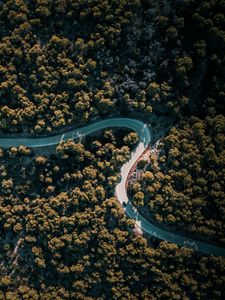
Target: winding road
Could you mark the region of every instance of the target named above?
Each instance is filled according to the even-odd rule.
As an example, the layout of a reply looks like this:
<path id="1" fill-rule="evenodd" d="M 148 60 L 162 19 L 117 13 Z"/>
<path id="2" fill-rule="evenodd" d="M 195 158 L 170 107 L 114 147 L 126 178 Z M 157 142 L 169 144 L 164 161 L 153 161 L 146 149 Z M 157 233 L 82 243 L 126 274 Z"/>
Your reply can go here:
<path id="1" fill-rule="evenodd" d="M 74 139 L 90 134 L 96 131 L 111 127 L 119 127 L 128 128 L 135 131 L 139 137 L 139 142 L 135 150 L 132 152 L 130 160 L 121 167 L 121 180 L 116 187 L 116 195 L 127 215 L 131 218 L 135 220 L 136 225 L 140 227 L 145 232 L 151 236 L 174 243 L 180 246 L 188 247 L 206 254 L 210 254 L 218 256 L 225 256 L 225 248 L 220 247 L 209 243 L 204 242 L 161 229 L 143 217 L 133 205 L 131 201 L 128 198 L 126 188 L 126 182 L 131 169 L 137 160 L 142 154 L 148 146 L 151 140 L 151 133 L 146 124 L 139 120 L 127 118 L 112 118 L 110 119 L 102 120 L 78 129 L 72 130 L 64 134 L 40 138 L 19 138 L 13 139 L 1 137 L 0 140 L 0 147 L 4 148 L 15 147 L 22 145 L 33 148 L 56 145 L 63 140 Z"/>

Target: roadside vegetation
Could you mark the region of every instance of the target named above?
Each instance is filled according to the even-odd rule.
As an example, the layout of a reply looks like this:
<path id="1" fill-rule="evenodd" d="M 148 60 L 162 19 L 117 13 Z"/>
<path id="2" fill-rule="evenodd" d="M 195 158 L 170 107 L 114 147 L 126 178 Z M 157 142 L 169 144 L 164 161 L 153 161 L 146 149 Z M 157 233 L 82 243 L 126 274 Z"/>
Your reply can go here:
<path id="1" fill-rule="evenodd" d="M 114 196 L 115 185 L 118 180 L 120 166 L 129 159 L 131 149 L 135 144 L 128 146 L 127 142 L 131 133 L 119 130 L 115 133 L 108 129 L 102 135 L 90 137 L 83 143 L 69 140 L 58 145 L 56 149 L 52 148 L 35 151 L 24 147 L 1 150 L 0 223 L 1 266 L 0 293 L 1 299 L 107 299 L 157 299 L 161 298 L 180 299 L 209 297 L 220 300 L 222 288 L 225 282 L 222 275 L 225 269 L 225 260 L 221 257 L 203 256 L 188 248 L 181 248 L 173 244 L 152 239 L 148 240 L 144 237 L 134 233 L 134 222 L 126 217 L 122 208 Z"/>
<path id="2" fill-rule="evenodd" d="M 141 174 L 138 180 L 134 180 L 130 183 L 129 190 L 129 195 L 136 207 L 149 219 L 171 230 L 179 230 L 184 233 L 203 239 L 207 239 L 225 245 L 225 192 L 224 188 L 225 168 L 224 158 L 225 148 L 225 118 L 222 114 L 215 117 L 208 117 L 203 120 L 196 117 L 192 117 L 187 121 L 181 121 L 177 127 L 173 127 L 167 135 L 160 142 L 157 146 L 156 151 L 150 152 L 149 163 L 143 161 L 139 162 L 138 170 Z M 145 171 L 143 171 L 142 164 L 145 164 Z"/>

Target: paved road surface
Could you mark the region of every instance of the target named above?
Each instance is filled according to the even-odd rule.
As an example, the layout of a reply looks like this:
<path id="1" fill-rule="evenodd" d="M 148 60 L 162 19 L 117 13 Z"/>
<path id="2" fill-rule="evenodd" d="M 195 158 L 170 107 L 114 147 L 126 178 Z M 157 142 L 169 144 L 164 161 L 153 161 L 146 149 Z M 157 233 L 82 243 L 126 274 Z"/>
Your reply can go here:
<path id="1" fill-rule="evenodd" d="M 153 224 L 142 216 L 132 204 L 132 203 L 128 198 L 125 184 L 130 171 L 133 165 L 150 143 L 151 139 L 151 133 L 146 124 L 139 120 L 127 118 L 114 118 L 110 119 L 102 120 L 87 126 L 70 131 L 64 134 L 49 137 L 37 138 L 17 138 L 19 139 L 0 138 L 0 147 L 4 148 L 15 147 L 22 145 L 29 147 L 41 147 L 53 145 L 57 145 L 61 140 L 75 139 L 102 129 L 113 127 L 121 127 L 128 128 L 135 131 L 139 137 L 139 142 L 135 150 L 132 152 L 130 160 L 121 167 L 121 182 L 116 187 L 116 194 L 124 210 L 129 217 L 135 220 L 136 224 L 145 232 L 162 240 L 166 240 L 181 246 L 185 246 L 207 254 L 211 254 L 225 257 L 225 248 L 219 247 L 215 245 L 194 239 L 162 229 Z"/>

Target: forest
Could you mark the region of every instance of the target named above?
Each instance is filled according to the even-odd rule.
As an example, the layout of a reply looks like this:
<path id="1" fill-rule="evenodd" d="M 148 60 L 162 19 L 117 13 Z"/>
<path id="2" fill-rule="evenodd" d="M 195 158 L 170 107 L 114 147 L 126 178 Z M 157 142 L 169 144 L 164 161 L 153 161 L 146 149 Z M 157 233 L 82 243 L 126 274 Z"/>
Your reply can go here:
<path id="1" fill-rule="evenodd" d="M 129 132 L 106 130 L 99 138 L 91 137 L 83 143 L 70 140 L 59 144 L 56 149 L 40 150 L 36 154 L 34 150 L 22 146 L 1 151 L 1 204 L 0 208 L 1 236 L 1 265 L 0 296 L 4 299 L 106 299 L 161 299 L 200 299 L 207 294 L 213 299 L 220 299 L 224 282 L 225 261 L 223 257 L 203 256 L 188 248 L 180 248 L 173 244 L 143 237 L 133 233 L 134 225 L 133 221 L 127 218 L 113 194 L 113 190 L 121 164 L 129 158 L 130 148 L 135 146 L 135 140 L 132 146 L 128 146 Z"/>
<path id="2" fill-rule="evenodd" d="M 129 188 L 130 195 L 135 205 L 150 219 L 164 226 L 170 226 L 190 234 L 216 242 L 225 244 L 224 234 L 225 230 L 225 194 L 224 187 L 225 163 L 224 159 L 225 147 L 225 118 L 222 114 L 215 117 L 207 117 L 203 120 L 196 117 L 190 117 L 188 121 L 181 121 L 178 128 L 174 127 L 170 130 L 167 136 L 162 139 L 154 152 L 150 153 L 149 162 L 143 161 L 139 162 L 138 170 L 140 173 L 139 179 L 131 181 Z M 141 167 L 145 164 L 145 170 Z"/>
<path id="3" fill-rule="evenodd" d="M 225 0 L 4 0 L 0 0 L 0 138 L 37 137 L 54 135 L 97 120 L 120 116 L 139 119 L 147 122 L 154 134 L 147 155 L 140 160 L 128 184 L 128 194 L 133 204 L 145 218 L 172 232 L 177 232 L 225 247 L 225 136 L 225 117 L 224 113 L 225 79 L 224 57 L 225 41 Z M 138 142 L 137 134 L 129 130 L 109 128 L 79 139 L 63 141 L 56 146 L 35 148 L 22 146 L 5 149 L 0 147 L 0 299 L 13 300 L 57 300 L 66 299 L 87 300 L 98 299 L 145 300 L 172 299 L 179 300 L 224 299 L 225 271 L 225 257 L 209 255 L 137 232 L 134 221 L 126 215 L 115 194 L 115 186 L 121 179 L 120 168 L 130 157 Z M 157 118 L 170 118 L 172 124 L 163 129 L 163 135 L 157 140 Z"/>

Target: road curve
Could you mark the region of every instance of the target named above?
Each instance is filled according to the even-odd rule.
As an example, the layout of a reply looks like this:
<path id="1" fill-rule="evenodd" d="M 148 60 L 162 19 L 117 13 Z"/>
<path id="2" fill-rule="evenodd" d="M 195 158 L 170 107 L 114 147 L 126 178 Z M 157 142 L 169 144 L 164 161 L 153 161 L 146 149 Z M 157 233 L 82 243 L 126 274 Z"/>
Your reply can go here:
<path id="1" fill-rule="evenodd" d="M 0 147 L 4 148 L 15 147 L 22 145 L 34 148 L 55 145 L 64 140 L 72 139 L 76 139 L 99 130 L 111 127 L 121 127 L 128 128 L 135 131 L 139 137 L 139 142 L 135 150 L 132 152 L 130 160 L 121 167 L 121 180 L 116 187 L 116 195 L 124 210 L 129 217 L 135 220 L 136 224 L 145 232 L 151 236 L 174 243 L 180 246 L 188 247 L 206 254 L 210 254 L 218 256 L 225 256 L 225 248 L 220 247 L 209 243 L 204 242 L 161 229 L 143 217 L 132 204 L 132 203 L 128 198 L 126 188 L 126 181 L 130 171 L 134 164 L 148 146 L 151 140 L 151 133 L 146 124 L 139 120 L 127 118 L 112 118 L 110 119 L 102 120 L 78 129 L 72 130 L 64 134 L 40 138 L 19 138 L 13 139 L 1 137 L 0 140 Z"/>

